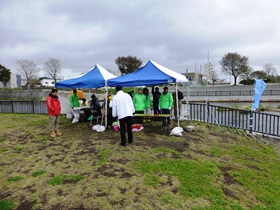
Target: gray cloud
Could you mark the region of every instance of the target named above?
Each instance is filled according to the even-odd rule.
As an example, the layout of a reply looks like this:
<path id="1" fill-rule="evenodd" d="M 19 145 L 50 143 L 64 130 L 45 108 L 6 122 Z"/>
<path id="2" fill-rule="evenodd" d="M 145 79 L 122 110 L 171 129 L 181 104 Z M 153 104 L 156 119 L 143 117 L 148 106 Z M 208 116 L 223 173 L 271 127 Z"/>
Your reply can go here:
<path id="1" fill-rule="evenodd" d="M 146 0 L 140 1 L 130 1 L 124 0 L 118 1 L 108 0 L 100 1 L 82 0 L 78 2 L 73 0 L 65 0 L 31 1 L 15 0 L 13 1 L 1 1 L 0 16 L 0 52 L 1 64 L 13 70 L 17 59 L 29 59 L 40 65 L 50 58 L 57 58 L 61 60 L 64 73 L 69 76 L 78 74 L 87 70 L 96 64 L 112 70 L 118 70 L 114 60 L 119 56 L 134 55 L 146 62 L 151 59 L 171 69 L 182 72 L 187 68 L 192 71 L 195 65 L 199 66 L 204 64 L 207 60 L 207 53 L 210 52 L 210 60 L 214 63 L 215 70 L 220 71 L 219 61 L 227 52 L 237 52 L 242 55 L 249 56 L 251 67 L 260 68 L 266 63 L 272 63 L 280 70 L 279 56 L 279 15 L 277 10 L 280 6 L 280 2 L 273 0 L 249 0 L 245 1 L 237 0 L 213 0 L 209 1 L 199 0 L 186 1 L 182 0 L 173 1 L 161 0 L 150 1 Z"/>

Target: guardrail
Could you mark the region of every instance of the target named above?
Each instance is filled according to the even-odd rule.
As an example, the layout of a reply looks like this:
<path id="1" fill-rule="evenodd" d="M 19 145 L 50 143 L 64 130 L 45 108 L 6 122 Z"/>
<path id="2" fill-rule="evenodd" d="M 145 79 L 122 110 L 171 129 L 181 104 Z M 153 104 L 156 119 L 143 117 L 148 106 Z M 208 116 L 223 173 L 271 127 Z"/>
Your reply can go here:
<path id="1" fill-rule="evenodd" d="M 207 123 L 220 125 L 247 131 L 260 133 L 268 135 L 276 136 L 280 136 L 280 115 L 277 115 L 259 112 L 237 109 L 207 104 L 207 103 L 202 104 L 200 103 L 189 103 L 189 114 L 188 119 L 191 120 L 202 121 Z M 253 120 L 250 127 L 250 117 Z"/>

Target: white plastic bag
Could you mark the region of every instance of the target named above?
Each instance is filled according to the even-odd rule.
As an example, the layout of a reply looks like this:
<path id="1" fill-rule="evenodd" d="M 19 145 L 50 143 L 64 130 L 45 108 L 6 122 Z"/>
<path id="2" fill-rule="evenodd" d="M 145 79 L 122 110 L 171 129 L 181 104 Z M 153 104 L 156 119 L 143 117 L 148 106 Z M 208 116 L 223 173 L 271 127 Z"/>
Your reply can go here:
<path id="1" fill-rule="evenodd" d="M 177 127 L 173 128 L 170 134 L 171 135 L 178 136 L 182 136 L 183 129 L 180 127 Z"/>
<path id="2" fill-rule="evenodd" d="M 79 122 L 79 117 L 74 117 L 72 121 L 72 123 L 76 123 Z"/>
<path id="3" fill-rule="evenodd" d="M 98 132 L 102 132 L 105 131 L 105 126 L 99 125 L 95 125 L 91 128 L 94 130 Z"/>

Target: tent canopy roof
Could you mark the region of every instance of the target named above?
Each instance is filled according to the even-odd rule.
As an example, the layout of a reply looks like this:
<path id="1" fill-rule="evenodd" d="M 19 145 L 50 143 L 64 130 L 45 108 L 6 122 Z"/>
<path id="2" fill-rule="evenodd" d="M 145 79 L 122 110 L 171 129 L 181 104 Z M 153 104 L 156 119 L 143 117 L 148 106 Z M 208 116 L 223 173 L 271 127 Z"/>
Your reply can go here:
<path id="1" fill-rule="evenodd" d="M 55 83 L 55 87 L 62 88 L 97 88 L 104 87 L 105 85 L 105 81 L 106 81 L 112 78 L 115 78 L 116 76 L 112 74 L 102 67 L 100 65 L 96 64 L 94 67 L 84 74 L 77 77 L 61 81 Z"/>
<path id="2" fill-rule="evenodd" d="M 151 60 L 149 60 L 145 65 L 136 71 L 132 73 L 119 77 L 111 79 L 108 80 L 108 86 L 110 86 L 114 87 L 118 85 L 125 86 L 123 87 L 134 86 L 143 86 L 163 84 L 181 82 L 188 82 L 188 80 L 185 76 L 181 74 L 164 67 L 157 63 Z"/>

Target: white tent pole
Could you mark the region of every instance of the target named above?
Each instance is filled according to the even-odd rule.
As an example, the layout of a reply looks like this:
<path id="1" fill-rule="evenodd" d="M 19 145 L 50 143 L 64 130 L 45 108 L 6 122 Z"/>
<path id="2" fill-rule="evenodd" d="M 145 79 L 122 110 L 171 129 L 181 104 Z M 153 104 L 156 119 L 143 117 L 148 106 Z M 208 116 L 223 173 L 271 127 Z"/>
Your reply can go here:
<path id="1" fill-rule="evenodd" d="M 104 115 L 105 119 L 105 128 L 107 128 L 107 116 L 108 112 L 107 114 L 108 99 L 108 93 L 107 80 L 105 80 L 105 117 Z"/>
<path id="2" fill-rule="evenodd" d="M 178 128 L 180 126 L 179 122 L 179 118 L 178 114 L 179 112 L 178 97 L 178 92 L 177 81 L 175 84 L 177 85 L 175 85 L 176 99 L 177 113 L 176 113 Z"/>

